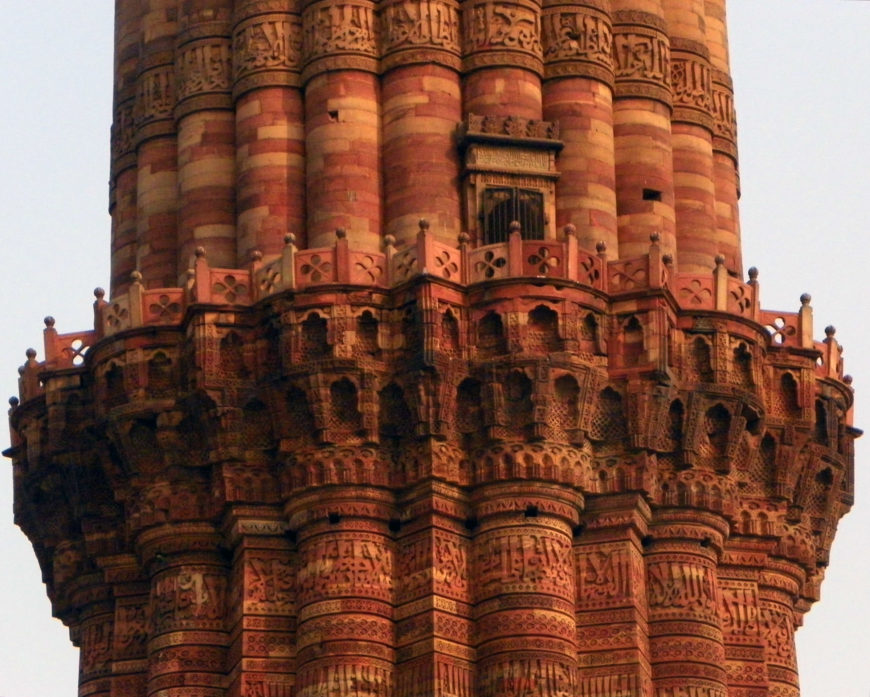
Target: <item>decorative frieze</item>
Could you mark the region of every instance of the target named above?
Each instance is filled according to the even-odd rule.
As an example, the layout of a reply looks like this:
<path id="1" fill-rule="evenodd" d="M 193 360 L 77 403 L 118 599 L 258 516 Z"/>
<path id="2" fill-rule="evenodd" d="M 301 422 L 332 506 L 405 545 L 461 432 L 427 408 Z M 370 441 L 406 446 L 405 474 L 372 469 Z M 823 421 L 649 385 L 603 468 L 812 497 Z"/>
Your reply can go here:
<path id="1" fill-rule="evenodd" d="M 302 54 L 302 25 L 300 15 L 285 13 L 274 13 L 253 17 L 239 23 L 234 30 L 232 52 L 234 93 L 236 97 L 248 90 L 259 87 L 272 86 L 284 87 L 298 83 L 298 74 L 301 70 Z"/>
<path id="2" fill-rule="evenodd" d="M 497 2 L 493 0 L 484 0 L 468 3 L 463 9 L 463 42 L 464 70 L 472 70 L 493 66 L 509 66 L 525 68 L 541 74 L 543 68 L 542 59 L 540 7 L 537 3 L 526 0 L 517 0 L 513 2 Z"/>
<path id="3" fill-rule="evenodd" d="M 620 11 L 613 14 L 613 55 L 615 79 L 615 97 L 643 97 L 658 100 L 671 105 L 670 78 L 670 44 L 663 21 L 655 15 L 637 11 Z"/>
<path id="4" fill-rule="evenodd" d="M 380 6 L 379 10 L 382 56 L 382 70 L 388 70 L 396 66 L 424 62 L 436 62 L 455 69 L 460 68 L 460 18 L 458 4 L 453 0 L 393 0 Z"/>
<path id="5" fill-rule="evenodd" d="M 606 9 L 591 4 L 591 0 L 576 4 L 566 4 L 559 2 L 545 3 L 542 19 L 542 38 L 545 67 L 545 77 L 585 77 L 595 79 L 613 85 L 613 31 L 610 16 Z"/>
<path id="6" fill-rule="evenodd" d="M 324 70 L 349 69 L 376 71 L 379 48 L 378 29 L 374 3 L 361 0 L 354 2 L 342 2 L 334 0 L 322 0 L 306 7 L 302 16 L 302 52 L 304 65 L 303 80 L 307 80 L 315 74 Z"/>

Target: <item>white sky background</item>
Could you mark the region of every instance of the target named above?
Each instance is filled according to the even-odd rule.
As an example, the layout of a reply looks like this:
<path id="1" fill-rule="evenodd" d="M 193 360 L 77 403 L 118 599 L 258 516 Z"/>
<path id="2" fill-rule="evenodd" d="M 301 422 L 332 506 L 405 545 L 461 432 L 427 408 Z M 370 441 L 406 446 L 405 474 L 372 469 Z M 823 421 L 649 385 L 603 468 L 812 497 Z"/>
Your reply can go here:
<path id="1" fill-rule="evenodd" d="M 741 208 L 745 267 L 759 267 L 763 308 L 796 312 L 801 292 L 812 293 L 818 340 L 827 324 L 834 324 L 859 396 L 856 426 L 870 426 L 870 318 L 870 253 L 866 240 L 870 141 L 870 2 L 851 0 L 729 0 L 733 76 L 736 84 L 743 194 Z M 0 248 L 5 272 L 0 278 L 3 333 L 0 337 L 0 398 L 17 393 L 16 367 L 24 361 L 24 349 L 34 345 L 42 359 L 42 317 L 52 314 L 61 333 L 91 327 L 93 288 L 108 284 L 109 219 L 107 214 L 108 144 L 111 115 L 111 2 L 22 2 L 0 1 L 2 100 L 0 107 Z M 803 697 L 866 697 L 870 691 L 870 522 L 870 440 L 860 440 L 857 453 L 857 506 L 841 523 L 820 602 L 797 634 Z M 51 614 L 30 544 L 12 523 L 11 465 L 0 460 L 0 697 L 75 696 L 78 652 L 70 648 L 65 628 Z M 9 439 L 0 427 L 0 444 L 6 448 Z"/>

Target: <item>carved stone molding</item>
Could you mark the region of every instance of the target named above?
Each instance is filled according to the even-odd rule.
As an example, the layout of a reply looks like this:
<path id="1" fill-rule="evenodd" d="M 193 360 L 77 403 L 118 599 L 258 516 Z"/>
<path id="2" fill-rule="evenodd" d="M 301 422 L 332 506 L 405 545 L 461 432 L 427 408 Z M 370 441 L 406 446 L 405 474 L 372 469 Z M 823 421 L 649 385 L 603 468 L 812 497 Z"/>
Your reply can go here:
<path id="1" fill-rule="evenodd" d="M 302 52 L 302 29 L 300 16 L 288 13 L 271 13 L 257 16 L 240 22 L 236 27 L 233 39 L 233 69 L 234 95 L 237 96 L 253 88 L 268 86 L 285 86 L 298 84 L 298 74 L 301 70 Z"/>
<path id="2" fill-rule="evenodd" d="M 353 69 L 375 72 L 377 67 L 379 33 L 374 3 L 363 0 L 352 2 L 343 2 L 331 0 L 321 0 L 306 7 L 302 16 L 302 53 L 304 66 L 303 81 L 307 81 L 314 75 L 327 70 Z"/>
<path id="3" fill-rule="evenodd" d="M 642 97 L 658 100 L 671 105 L 670 74 L 670 45 L 663 20 L 657 16 L 644 12 L 629 11 L 614 13 L 613 40 L 613 54 L 615 78 L 615 97 Z"/>
<path id="4" fill-rule="evenodd" d="M 540 5 L 528 0 L 517 0 L 513 2 L 498 2 L 491 0 L 471 1 L 463 7 L 463 64 L 466 71 L 493 66 L 511 66 L 529 69 L 540 74 L 543 70 L 541 38 Z"/>
<path id="5" fill-rule="evenodd" d="M 456 69 L 460 68 L 460 20 L 458 4 L 453 0 L 392 0 L 379 8 L 381 43 L 383 55 L 381 67 L 385 71 L 397 66 L 421 62 L 434 62 Z"/>
<path id="6" fill-rule="evenodd" d="M 604 10 L 591 6 L 562 4 L 558 2 L 545 3 L 542 19 L 542 38 L 545 69 L 545 77 L 586 77 L 599 80 L 609 85 L 613 85 L 613 31 L 609 14 Z"/>

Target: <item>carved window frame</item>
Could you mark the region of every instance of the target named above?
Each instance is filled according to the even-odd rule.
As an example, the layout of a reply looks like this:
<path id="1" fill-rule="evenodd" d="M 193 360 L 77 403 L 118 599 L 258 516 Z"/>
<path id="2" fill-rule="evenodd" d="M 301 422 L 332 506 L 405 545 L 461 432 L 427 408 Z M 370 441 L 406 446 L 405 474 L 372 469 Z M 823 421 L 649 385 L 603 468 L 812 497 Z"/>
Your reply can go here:
<path id="1" fill-rule="evenodd" d="M 556 239 L 555 230 L 551 222 L 555 220 L 555 183 L 559 176 L 556 166 L 556 155 L 563 145 L 558 139 L 558 126 L 554 123 L 510 117 L 482 117 L 470 114 L 466 122 L 462 124 L 459 144 L 464 166 L 463 179 L 466 230 L 475 246 L 506 243 L 508 235 L 507 229 L 492 234 L 486 223 L 488 197 L 496 190 L 524 191 L 541 196 L 542 213 L 538 229 L 520 231 L 524 239 Z"/>

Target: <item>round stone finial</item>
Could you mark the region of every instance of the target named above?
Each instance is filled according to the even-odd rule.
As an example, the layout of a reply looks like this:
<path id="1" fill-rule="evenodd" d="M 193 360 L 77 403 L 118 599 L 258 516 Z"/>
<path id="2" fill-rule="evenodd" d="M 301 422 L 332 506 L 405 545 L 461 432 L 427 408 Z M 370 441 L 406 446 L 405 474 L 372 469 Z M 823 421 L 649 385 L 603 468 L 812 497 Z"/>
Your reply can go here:
<path id="1" fill-rule="evenodd" d="M 808 306 L 810 303 L 812 299 L 811 295 L 808 293 L 803 293 L 800 297 L 800 301 L 802 306 Z"/>
<path id="2" fill-rule="evenodd" d="M 833 338 L 836 333 L 836 329 L 833 325 L 829 325 L 825 327 L 825 333 L 826 337 L 831 338 Z"/>
<path id="3" fill-rule="evenodd" d="M 46 316 L 44 319 L 44 323 L 46 327 L 46 328 L 50 329 L 54 327 L 55 323 L 55 318 L 51 316 Z"/>
<path id="4" fill-rule="evenodd" d="M 430 228 L 430 224 L 428 220 L 424 218 L 421 218 L 418 222 L 418 224 L 420 231 L 428 231 Z"/>
<path id="5" fill-rule="evenodd" d="M 843 376 L 843 381 L 846 385 L 850 385 L 851 386 L 853 382 L 853 376 L 849 374 L 847 374 Z"/>
<path id="6" fill-rule="evenodd" d="M 568 237 L 573 237 L 576 233 L 576 227 L 573 223 L 569 223 L 564 226 L 564 234 Z"/>
<path id="7" fill-rule="evenodd" d="M 286 246 L 287 245 L 295 244 L 296 240 L 296 235 L 290 231 L 289 233 L 285 234 L 283 240 Z"/>
<path id="8" fill-rule="evenodd" d="M 25 366 L 19 366 L 18 368 L 18 372 L 19 376 L 23 376 L 25 372 Z"/>
<path id="9" fill-rule="evenodd" d="M 345 239 L 347 236 L 347 232 L 345 228 L 341 227 L 340 227 L 335 230 L 335 235 L 337 239 Z"/>
<path id="10" fill-rule="evenodd" d="M 18 406 L 20 402 L 18 397 L 16 396 L 11 396 L 8 401 L 9 405 L 14 409 Z"/>
<path id="11" fill-rule="evenodd" d="M 607 246 L 606 242 L 602 241 L 598 241 L 596 244 L 596 249 L 597 253 L 602 254 L 607 251 Z"/>
<path id="12" fill-rule="evenodd" d="M 521 232 L 522 227 L 520 222 L 516 220 L 510 222 L 509 227 L 509 233 L 517 232 Z"/>
<path id="13" fill-rule="evenodd" d="M 756 281 L 758 277 L 759 273 L 758 269 L 757 268 L 753 266 L 748 269 L 748 274 L 750 282 L 751 281 Z"/>
<path id="14" fill-rule="evenodd" d="M 37 355 L 36 349 L 32 348 L 28 348 L 25 353 L 26 357 L 29 359 L 35 359 Z"/>
<path id="15" fill-rule="evenodd" d="M 384 246 L 389 247 L 394 246 L 396 242 L 395 236 L 391 234 L 388 234 L 383 237 Z"/>
<path id="16" fill-rule="evenodd" d="M 667 253 L 662 255 L 662 260 L 665 265 L 669 266 L 673 264 L 673 256 L 671 253 Z"/>
<path id="17" fill-rule="evenodd" d="M 259 250 L 256 249 L 251 251 L 250 256 L 252 262 L 257 262 L 261 261 L 263 257 L 263 253 Z"/>
<path id="18" fill-rule="evenodd" d="M 715 256 L 714 260 L 717 267 L 725 264 L 725 257 L 724 255 L 720 253 Z"/>
<path id="19" fill-rule="evenodd" d="M 97 300 L 103 300 L 105 296 L 106 292 L 102 287 L 96 287 L 93 292 L 94 295 Z"/>
<path id="20" fill-rule="evenodd" d="M 660 233 L 657 231 L 651 232 L 649 238 L 652 244 L 657 244 L 660 240 Z"/>
<path id="21" fill-rule="evenodd" d="M 469 242 L 470 238 L 469 234 L 466 232 L 460 232 L 458 236 L 458 240 L 460 244 L 466 244 Z"/>
<path id="22" fill-rule="evenodd" d="M 143 277 L 140 271 L 136 270 L 134 270 L 130 275 L 131 280 L 135 283 L 137 283 L 141 282 Z"/>
<path id="23" fill-rule="evenodd" d="M 206 254 L 206 249 L 202 246 L 198 246 L 195 250 L 195 256 L 198 258 L 205 258 Z"/>

